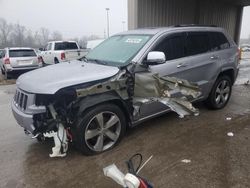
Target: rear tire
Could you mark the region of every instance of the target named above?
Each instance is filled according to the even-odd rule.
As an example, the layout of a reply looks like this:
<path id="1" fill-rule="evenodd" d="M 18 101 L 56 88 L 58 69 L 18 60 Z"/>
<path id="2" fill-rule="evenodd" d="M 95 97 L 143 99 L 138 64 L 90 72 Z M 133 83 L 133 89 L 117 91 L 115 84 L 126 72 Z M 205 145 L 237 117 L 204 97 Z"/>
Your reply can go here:
<path id="1" fill-rule="evenodd" d="M 54 59 L 54 64 L 58 64 L 59 62 L 57 58 Z"/>
<path id="2" fill-rule="evenodd" d="M 206 106 L 211 109 L 215 109 L 215 110 L 224 108 L 227 104 L 230 98 L 232 89 L 232 82 L 229 76 L 225 75 L 221 75 L 216 81 L 209 95 L 209 96 L 205 102 Z"/>
<path id="3" fill-rule="evenodd" d="M 125 134 L 126 126 L 126 120 L 124 114 L 121 109 L 117 106 L 113 104 L 101 104 L 90 109 L 84 112 L 79 113 L 75 129 L 73 132 L 73 137 L 74 143 L 78 150 L 80 150 L 83 154 L 88 155 L 92 155 L 104 152 L 111 149 L 117 145 Z"/>

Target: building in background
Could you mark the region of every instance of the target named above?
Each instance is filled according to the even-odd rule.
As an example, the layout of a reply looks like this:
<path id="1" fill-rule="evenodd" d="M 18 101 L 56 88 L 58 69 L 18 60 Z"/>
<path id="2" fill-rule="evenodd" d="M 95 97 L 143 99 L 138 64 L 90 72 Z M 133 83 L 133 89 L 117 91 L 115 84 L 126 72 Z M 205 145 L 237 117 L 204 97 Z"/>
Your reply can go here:
<path id="1" fill-rule="evenodd" d="M 250 0 L 128 0 L 128 28 L 131 29 L 147 27 L 158 27 L 175 25 L 182 24 L 193 24 L 210 25 L 214 25 L 219 26 L 225 28 L 238 44 L 240 35 L 242 18 L 243 10 L 244 6 L 250 5 Z"/>

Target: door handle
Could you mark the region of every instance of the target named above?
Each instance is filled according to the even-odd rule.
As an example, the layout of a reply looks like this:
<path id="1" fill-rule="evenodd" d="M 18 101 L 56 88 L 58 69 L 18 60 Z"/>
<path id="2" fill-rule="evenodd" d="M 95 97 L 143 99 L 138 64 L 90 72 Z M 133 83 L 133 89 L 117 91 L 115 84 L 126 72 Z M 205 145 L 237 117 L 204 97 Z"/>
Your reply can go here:
<path id="1" fill-rule="evenodd" d="M 177 68 L 186 67 L 189 65 L 185 64 L 179 64 L 178 63 Z"/>

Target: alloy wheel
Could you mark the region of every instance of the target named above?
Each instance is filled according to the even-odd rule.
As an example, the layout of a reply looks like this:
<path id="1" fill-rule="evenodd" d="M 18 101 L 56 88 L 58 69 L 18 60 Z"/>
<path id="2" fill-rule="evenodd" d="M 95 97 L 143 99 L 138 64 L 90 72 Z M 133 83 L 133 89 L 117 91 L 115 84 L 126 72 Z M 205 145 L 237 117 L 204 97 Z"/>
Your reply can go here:
<path id="1" fill-rule="evenodd" d="M 110 148 L 115 144 L 119 137 L 121 132 L 121 123 L 119 117 L 114 113 L 109 111 L 105 111 L 97 114 L 91 119 L 86 127 L 85 132 L 85 142 L 89 148 L 90 149 L 96 152 L 99 152 L 104 151 Z"/>
<path id="2" fill-rule="evenodd" d="M 215 103 L 219 106 L 221 106 L 225 104 L 228 100 L 230 96 L 230 83 L 226 80 L 221 80 L 217 86 L 216 90 L 215 91 Z"/>

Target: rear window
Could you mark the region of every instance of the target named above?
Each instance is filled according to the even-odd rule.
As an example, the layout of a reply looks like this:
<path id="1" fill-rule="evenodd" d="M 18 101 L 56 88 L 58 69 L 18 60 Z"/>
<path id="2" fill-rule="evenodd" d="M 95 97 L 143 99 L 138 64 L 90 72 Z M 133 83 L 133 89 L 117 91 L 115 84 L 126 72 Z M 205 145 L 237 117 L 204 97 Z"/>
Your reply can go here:
<path id="1" fill-rule="evenodd" d="M 205 32 L 189 32 L 187 38 L 187 56 L 199 54 L 204 53 L 210 51 L 210 47 L 208 34 Z"/>
<path id="2" fill-rule="evenodd" d="M 9 53 L 9 57 L 32 57 L 36 56 L 36 52 L 35 54 L 34 50 L 25 50 L 21 49 L 23 50 L 10 50 Z"/>
<path id="3" fill-rule="evenodd" d="M 55 48 L 53 49 L 58 50 L 77 50 L 78 48 L 77 44 L 73 42 L 58 42 L 56 43 L 55 44 Z"/>

